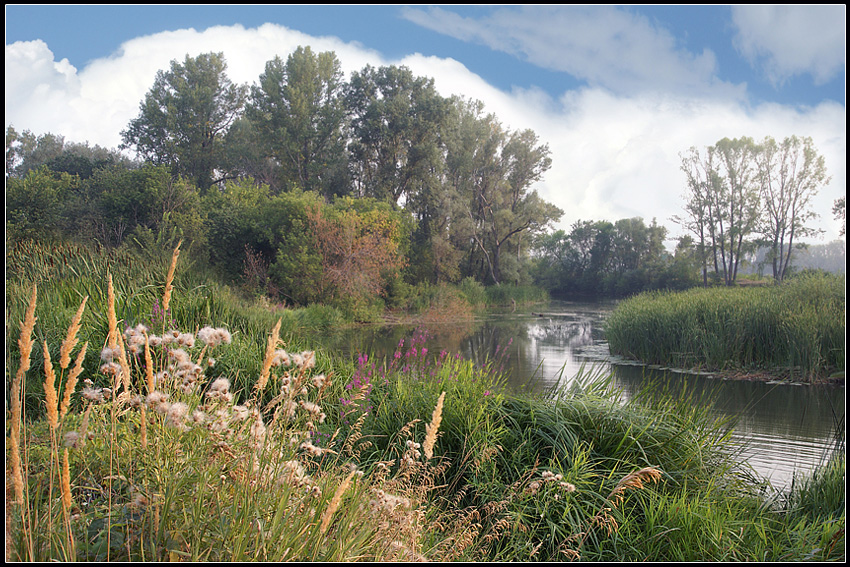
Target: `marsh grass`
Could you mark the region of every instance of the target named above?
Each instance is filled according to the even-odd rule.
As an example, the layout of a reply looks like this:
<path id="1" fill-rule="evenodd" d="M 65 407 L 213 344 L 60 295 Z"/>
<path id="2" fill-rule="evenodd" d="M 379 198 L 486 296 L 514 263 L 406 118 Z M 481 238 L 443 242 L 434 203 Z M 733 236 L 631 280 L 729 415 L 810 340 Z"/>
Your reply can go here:
<path id="1" fill-rule="evenodd" d="M 643 294 L 622 302 L 607 321 L 605 332 L 612 352 L 653 364 L 686 368 L 698 367 L 708 370 L 770 371 L 797 381 L 812 381 L 844 368 L 845 301 L 843 277 L 826 274 L 805 274 L 792 279 L 778 286 L 695 289 L 682 292 L 655 292 Z"/>
<path id="2" fill-rule="evenodd" d="M 104 275 L 99 287 L 81 277 L 79 290 L 51 280 L 27 287 L 20 282 L 10 319 L 20 338 L 7 355 L 7 389 L 10 393 L 7 506 L 7 559 L 29 561 L 308 561 L 797 560 L 844 559 L 844 459 L 837 459 L 810 482 L 801 482 L 787 499 L 765 499 L 740 470 L 728 445 L 728 427 L 685 401 L 653 392 L 624 401 L 608 375 L 591 370 L 539 397 L 506 395 L 499 361 L 477 364 L 446 353 L 429 354 L 424 336 L 401 342 L 393 360 L 377 364 L 364 354 L 354 365 L 300 348 L 287 311 L 264 309 L 263 315 L 228 318 L 235 309 L 210 288 L 184 287 L 177 262 L 168 312 L 153 317 L 169 282 L 155 277 L 137 289 L 120 280 L 121 269 L 92 271 Z M 214 328 L 206 313 L 217 314 L 230 323 Z M 163 255 L 162 275 L 176 255 Z M 114 293 L 108 293 L 108 275 L 113 274 Z M 76 358 L 85 370 L 74 378 Z M 263 388 L 255 387 L 266 369 Z"/>

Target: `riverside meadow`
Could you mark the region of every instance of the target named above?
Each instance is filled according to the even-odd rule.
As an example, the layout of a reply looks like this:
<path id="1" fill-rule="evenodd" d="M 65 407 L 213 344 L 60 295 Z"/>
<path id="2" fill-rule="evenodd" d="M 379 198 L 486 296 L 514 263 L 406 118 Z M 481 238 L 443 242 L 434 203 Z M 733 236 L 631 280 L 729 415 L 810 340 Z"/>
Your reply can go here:
<path id="1" fill-rule="evenodd" d="M 67 245 L 25 244 L 7 251 L 7 522 L 6 559 L 20 561 L 845 561 L 845 454 L 842 431 L 836 431 L 836 449 L 812 475 L 797 479 L 788 492 L 775 491 L 742 463 L 728 437 L 732 426 L 683 399 L 667 397 L 651 389 L 622 403 L 608 376 L 588 368 L 570 382 L 533 396 L 508 393 L 496 359 L 479 365 L 448 352 L 429 357 L 427 341 L 417 335 L 400 342 L 393 357 L 376 361 L 363 352 L 355 361 L 310 346 L 317 336 L 347 321 L 332 306 L 280 309 L 242 297 L 195 268 L 181 248 L 147 249 L 146 256 Z M 683 294 L 651 294 L 626 301 L 612 316 L 607 331 L 612 349 L 646 360 L 739 369 L 783 367 L 806 382 L 843 370 L 844 301 L 843 280 L 812 276 L 774 288 L 697 290 Z M 689 343 L 674 343 L 665 330 L 687 321 Z M 767 348 L 789 337 L 789 347 Z M 631 336 L 652 337 L 642 345 Z"/>

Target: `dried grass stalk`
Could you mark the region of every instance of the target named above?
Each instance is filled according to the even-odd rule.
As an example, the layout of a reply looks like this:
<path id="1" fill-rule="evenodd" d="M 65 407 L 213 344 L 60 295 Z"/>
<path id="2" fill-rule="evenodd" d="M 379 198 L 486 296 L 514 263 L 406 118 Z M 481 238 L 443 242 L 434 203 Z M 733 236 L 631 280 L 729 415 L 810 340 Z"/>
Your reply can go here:
<path id="1" fill-rule="evenodd" d="M 55 386 L 55 374 L 48 347 L 46 341 L 43 342 L 44 365 L 45 378 L 44 387 L 46 407 L 48 422 L 52 429 L 56 430 L 58 426 L 58 398 Z"/>
<path id="2" fill-rule="evenodd" d="M 70 363 L 70 354 L 78 342 L 77 336 L 81 325 L 81 319 L 88 297 L 87 295 L 83 300 L 70 325 L 67 332 L 66 338 L 63 342 L 60 349 L 60 360 L 59 365 L 62 370 L 66 369 Z"/>
<path id="3" fill-rule="evenodd" d="M 111 349 L 115 349 L 117 346 L 117 339 L 119 335 L 117 320 L 115 309 L 115 296 L 113 283 L 111 273 L 107 277 L 108 281 L 107 298 L 107 309 L 108 327 L 107 346 Z"/>
<path id="4" fill-rule="evenodd" d="M 121 369 L 120 375 L 121 377 L 125 392 L 130 393 L 130 369 L 123 338 L 120 334 L 118 338 L 119 354 L 119 362 Z M 117 384 L 116 386 L 116 392 L 117 390 Z"/>
<path id="5" fill-rule="evenodd" d="M 342 496 L 348 488 L 354 475 L 357 471 L 353 469 L 339 486 L 335 492 L 327 509 L 323 514 L 320 529 L 320 534 L 324 535 L 328 528 L 332 519 L 341 502 Z"/>
<path id="6" fill-rule="evenodd" d="M 255 388 L 260 393 L 265 387 L 268 381 L 272 364 L 275 357 L 275 351 L 280 341 L 279 335 L 282 319 L 279 319 L 273 330 L 268 340 L 262 371 Z"/>
<path id="7" fill-rule="evenodd" d="M 173 288 L 172 284 L 180 249 L 179 251 L 182 239 L 174 250 L 171 262 L 167 276 L 163 299 L 163 312 L 168 312 L 170 301 Z"/>
<path id="8" fill-rule="evenodd" d="M 145 342 L 144 348 L 145 364 L 146 377 L 147 393 L 149 394 L 155 391 L 156 384 L 153 369 L 153 362 L 150 348 L 149 339 L 147 332 L 144 332 Z"/>
<path id="9" fill-rule="evenodd" d="M 83 346 L 76 359 L 75 364 L 69 375 L 65 385 L 62 401 L 60 405 L 60 412 L 59 416 L 61 420 L 66 416 L 69 410 L 71 396 L 74 392 L 78 381 L 78 377 L 82 371 L 82 365 L 87 349 L 89 343 L 87 341 Z"/>
<path id="10" fill-rule="evenodd" d="M 644 468 L 633 472 L 623 477 L 609 495 L 608 498 L 615 506 L 622 500 L 623 494 L 627 489 L 632 489 L 639 490 L 644 488 L 644 482 L 658 482 L 661 478 L 662 474 L 658 469 L 651 467 Z"/>
<path id="11" fill-rule="evenodd" d="M 63 454 L 63 459 L 61 475 L 61 492 L 63 509 L 67 515 L 73 505 L 71 493 L 70 480 L 69 451 L 66 447 Z"/>
<path id="12" fill-rule="evenodd" d="M 442 392 L 438 399 L 436 406 L 432 414 L 431 423 L 426 425 L 426 436 L 423 445 L 423 449 L 426 459 L 430 460 L 433 456 L 433 449 L 437 438 L 437 434 L 442 417 L 441 417 L 445 395 L 445 392 Z"/>
<path id="13" fill-rule="evenodd" d="M 33 343 L 32 333 L 36 320 L 34 313 L 37 301 L 37 286 L 33 285 L 31 297 L 26 311 L 24 320 L 21 324 L 21 333 L 18 341 L 20 353 L 20 363 L 12 383 L 10 425 L 10 451 L 9 464 L 12 472 L 14 491 L 14 502 L 23 503 L 23 479 L 20 452 L 20 443 L 22 420 L 22 393 L 23 378 L 30 365 L 30 357 Z"/>

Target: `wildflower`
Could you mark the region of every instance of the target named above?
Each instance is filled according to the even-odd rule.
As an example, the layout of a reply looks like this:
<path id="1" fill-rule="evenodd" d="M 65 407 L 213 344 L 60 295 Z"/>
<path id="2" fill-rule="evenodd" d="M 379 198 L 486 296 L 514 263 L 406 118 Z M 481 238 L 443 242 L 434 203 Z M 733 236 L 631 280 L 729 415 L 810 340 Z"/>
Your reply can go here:
<path id="1" fill-rule="evenodd" d="M 96 403 L 101 403 L 104 401 L 104 397 L 103 392 L 101 388 L 93 388 L 89 386 L 85 386 L 81 394 L 84 399 L 91 402 Z"/>
<path id="2" fill-rule="evenodd" d="M 194 347 L 195 338 L 193 334 L 189 333 L 182 333 L 177 336 L 176 341 L 178 345 L 190 348 Z"/>
<path id="3" fill-rule="evenodd" d="M 325 374 L 320 374 L 312 378 L 312 382 L 314 386 L 318 389 L 320 389 L 326 385 L 327 380 Z"/>
<path id="4" fill-rule="evenodd" d="M 237 405 L 232 407 L 234 418 L 238 421 L 244 421 L 249 415 L 249 411 L 247 407 L 243 405 Z"/>
<path id="5" fill-rule="evenodd" d="M 289 354 L 283 349 L 276 349 L 274 353 L 271 364 L 273 367 L 284 366 L 289 366 L 292 361 Z"/>
<path id="6" fill-rule="evenodd" d="M 230 344 L 232 339 L 231 334 L 225 328 L 214 328 L 207 326 L 198 331 L 197 338 L 210 347 L 214 347 L 223 343 Z"/>
<path id="7" fill-rule="evenodd" d="M 306 441 L 300 444 L 300 448 L 304 450 L 309 454 L 316 457 L 321 457 L 324 452 L 323 448 L 313 445 L 310 441 Z"/>
<path id="8" fill-rule="evenodd" d="M 112 362 L 118 355 L 118 349 L 107 346 L 102 349 L 101 354 L 101 359 L 105 362 Z"/>
<path id="9" fill-rule="evenodd" d="M 170 425 L 181 429 L 185 428 L 184 422 L 188 409 L 188 405 L 182 402 L 175 402 L 168 407 L 167 412 L 167 418 Z"/>
<path id="10" fill-rule="evenodd" d="M 167 401 L 169 395 L 165 393 L 157 391 L 149 393 L 146 399 L 147 406 L 160 413 L 166 413 L 170 406 Z"/>

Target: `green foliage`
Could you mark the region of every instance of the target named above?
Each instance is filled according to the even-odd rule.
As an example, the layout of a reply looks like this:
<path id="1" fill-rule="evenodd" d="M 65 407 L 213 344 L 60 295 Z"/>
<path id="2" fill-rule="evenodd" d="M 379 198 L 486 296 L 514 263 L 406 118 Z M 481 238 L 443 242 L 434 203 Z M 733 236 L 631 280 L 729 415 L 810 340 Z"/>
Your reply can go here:
<path id="1" fill-rule="evenodd" d="M 141 157 L 159 165 L 168 165 L 175 176 L 185 176 L 205 193 L 217 180 L 215 170 L 224 166 L 226 152 L 224 146 L 227 130 L 243 109 L 248 87 L 233 84 L 225 74 L 226 64 L 222 53 L 207 53 L 192 57 L 187 55 L 183 63 L 173 60 L 168 71 L 159 71 L 151 88 L 140 105 L 140 113 L 121 134 L 124 148 L 134 148 Z"/>
<path id="2" fill-rule="evenodd" d="M 60 237 L 67 228 L 69 221 L 64 204 L 79 188 L 79 179 L 64 173 L 56 174 L 50 171 L 45 166 L 41 168 L 29 171 L 23 179 L 11 178 L 6 181 L 6 220 L 7 238 L 12 242 L 18 242 L 29 239 L 40 238 L 47 240 Z"/>

